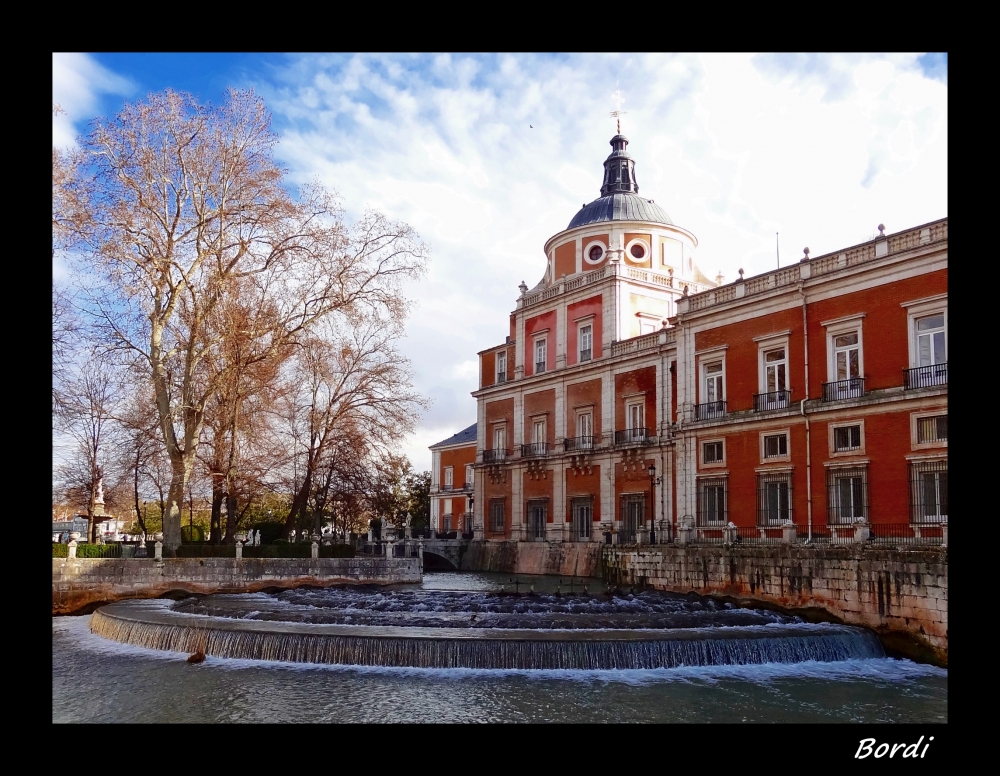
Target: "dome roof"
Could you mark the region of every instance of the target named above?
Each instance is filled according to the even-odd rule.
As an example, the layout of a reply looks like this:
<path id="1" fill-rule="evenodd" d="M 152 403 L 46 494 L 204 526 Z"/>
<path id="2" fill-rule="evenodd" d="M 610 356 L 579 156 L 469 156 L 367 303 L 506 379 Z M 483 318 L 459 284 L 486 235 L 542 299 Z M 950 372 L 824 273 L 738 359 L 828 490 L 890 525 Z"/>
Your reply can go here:
<path id="1" fill-rule="evenodd" d="M 567 229 L 605 221 L 643 221 L 673 225 L 672 221 L 666 212 L 652 201 L 632 193 L 613 193 L 599 198 L 584 206 L 571 220 Z"/>

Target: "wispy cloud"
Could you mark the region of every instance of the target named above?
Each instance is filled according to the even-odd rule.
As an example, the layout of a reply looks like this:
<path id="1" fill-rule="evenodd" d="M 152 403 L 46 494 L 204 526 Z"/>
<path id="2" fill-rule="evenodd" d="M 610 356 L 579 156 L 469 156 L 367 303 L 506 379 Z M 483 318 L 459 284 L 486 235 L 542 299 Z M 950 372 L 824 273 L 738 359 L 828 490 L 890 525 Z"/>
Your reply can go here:
<path id="1" fill-rule="evenodd" d="M 113 72 L 102 66 L 89 55 L 80 53 L 53 53 L 53 101 L 65 112 L 53 117 L 53 144 L 60 147 L 72 147 L 83 125 L 97 114 L 100 97 L 105 94 L 128 96 L 134 93 L 136 86 L 129 78 Z"/>

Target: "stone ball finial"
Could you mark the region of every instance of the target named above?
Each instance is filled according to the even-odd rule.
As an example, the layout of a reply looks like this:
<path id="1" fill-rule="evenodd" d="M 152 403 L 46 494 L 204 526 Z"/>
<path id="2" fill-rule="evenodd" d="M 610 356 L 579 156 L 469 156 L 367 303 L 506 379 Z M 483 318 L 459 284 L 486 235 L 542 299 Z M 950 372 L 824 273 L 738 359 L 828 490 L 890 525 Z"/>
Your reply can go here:
<path id="1" fill-rule="evenodd" d="M 523 295 L 527 292 L 528 288 L 525 282 L 522 280 L 518 287 L 520 291 L 521 295 Z"/>
<path id="2" fill-rule="evenodd" d="M 802 250 L 804 251 L 804 255 L 807 259 L 808 258 L 810 251 L 808 247 L 806 247 Z"/>
<path id="3" fill-rule="evenodd" d="M 739 282 L 741 282 L 745 279 L 743 278 L 744 272 L 743 267 L 738 269 L 739 278 Z"/>

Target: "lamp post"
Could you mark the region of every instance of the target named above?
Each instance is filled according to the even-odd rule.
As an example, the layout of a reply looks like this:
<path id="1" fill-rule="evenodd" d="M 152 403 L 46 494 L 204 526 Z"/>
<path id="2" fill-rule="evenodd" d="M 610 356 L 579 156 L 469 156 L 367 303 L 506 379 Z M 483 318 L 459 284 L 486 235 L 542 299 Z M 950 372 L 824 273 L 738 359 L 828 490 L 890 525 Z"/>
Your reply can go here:
<path id="1" fill-rule="evenodd" d="M 657 477 L 655 463 L 651 462 L 648 468 L 648 473 L 650 481 L 650 544 L 656 544 L 655 529 L 655 486 L 662 482 L 662 477 Z"/>
<path id="2" fill-rule="evenodd" d="M 470 494 L 468 498 L 469 511 L 470 519 L 470 523 L 469 527 L 470 529 L 470 533 L 474 532 L 474 495 Z"/>

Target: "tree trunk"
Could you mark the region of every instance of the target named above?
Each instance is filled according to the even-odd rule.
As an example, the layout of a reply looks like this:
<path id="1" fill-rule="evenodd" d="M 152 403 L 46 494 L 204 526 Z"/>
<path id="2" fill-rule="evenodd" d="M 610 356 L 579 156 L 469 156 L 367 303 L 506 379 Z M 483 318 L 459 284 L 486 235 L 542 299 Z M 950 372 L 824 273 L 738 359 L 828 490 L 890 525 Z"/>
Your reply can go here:
<path id="1" fill-rule="evenodd" d="M 210 540 L 212 544 L 217 545 L 222 542 L 221 517 L 224 494 L 221 482 L 217 478 L 213 478 L 212 489 L 212 504 L 211 517 Z"/>
<path id="2" fill-rule="evenodd" d="M 237 499 L 231 483 L 227 490 L 226 497 L 227 525 L 225 542 L 228 544 L 234 544 L 236 540 L 236 535 L 238 515 L 237 506 Z"/>
<path id="3" fill-rule="evenodd" d="M 163 515 L 163 543 L 164 549 L 174 553 L 181 543 L 182 508 L 187 487 L 189 470 L 182 456 L 173 456 L 171 462 L 172 474 L 167 499 L 166 510 Z"/>

